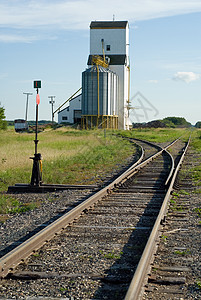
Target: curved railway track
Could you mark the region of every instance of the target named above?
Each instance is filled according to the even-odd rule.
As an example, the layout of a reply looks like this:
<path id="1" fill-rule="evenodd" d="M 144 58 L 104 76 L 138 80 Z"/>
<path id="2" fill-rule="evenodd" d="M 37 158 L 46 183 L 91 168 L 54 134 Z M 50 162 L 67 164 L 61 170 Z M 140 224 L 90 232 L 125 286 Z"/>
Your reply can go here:
<path id="1" fill-rule="evenodd" d="M 48 296 L 58 296 L 58 290 L 62 291 L 62 295 L 71 296 L 77 299 L 139 299 L 149 269 L 149 264 L 155 248 L 155 243 L 159 234 L 160 225 L 164 221 L 170 193 L 172 189 L 174 179 L 176 175 L 174 162 L 178 160 L 178 152 L 183 154 L 184 145 L 177 140 L 164 148 L 142 141 L 136 141 L 145 150 L 137 162 L 111 183 L 78 205 L 73 209 L 7 254 L 0 259 L 0 276 L 5 277 L 9 272 L 14 273 L 9 277 L 29 280 L 34 279 L 45 280 L 50 294 Z M 28 263 L 20 264 L 16 269 L 16 266 L 32 254 L 36 253 L 29 258 Z M 168 152 L 168 148 L 174 149 L 177 144 L 174 157 Z M 37 291 L 33 289 L 32 296 Z M 55 288 L 55 282 L 58 288 Z"/>

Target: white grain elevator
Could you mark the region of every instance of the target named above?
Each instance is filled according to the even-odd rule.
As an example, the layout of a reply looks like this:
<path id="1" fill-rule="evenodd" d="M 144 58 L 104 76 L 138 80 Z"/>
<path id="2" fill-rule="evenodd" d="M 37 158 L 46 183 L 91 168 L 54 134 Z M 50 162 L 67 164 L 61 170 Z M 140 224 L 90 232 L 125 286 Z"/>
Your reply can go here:
<path id="1" fill-rule="evenodd" d="M 88 59 L 88 69 L 82 73 L 82 124 L 83 128 L 93 127 L 96 126 L 104 128 L 109 128 L 128 129 L 128 111 L 130 87 L 129 45 L 129 28 L 128 21 L 92 21 L 90 25 L 90 53 Z"/>

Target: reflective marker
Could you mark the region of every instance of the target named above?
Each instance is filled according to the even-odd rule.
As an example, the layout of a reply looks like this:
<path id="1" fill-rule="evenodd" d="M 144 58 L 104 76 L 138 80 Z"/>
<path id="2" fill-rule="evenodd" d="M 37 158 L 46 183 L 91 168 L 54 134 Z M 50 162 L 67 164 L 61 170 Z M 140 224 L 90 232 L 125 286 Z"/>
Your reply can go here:
<path id="1" fill-rule="evenodd" d="M 36 96 L 36 104 L 39 105 L 40 103 L 40 95 L 38 93 Z"/>

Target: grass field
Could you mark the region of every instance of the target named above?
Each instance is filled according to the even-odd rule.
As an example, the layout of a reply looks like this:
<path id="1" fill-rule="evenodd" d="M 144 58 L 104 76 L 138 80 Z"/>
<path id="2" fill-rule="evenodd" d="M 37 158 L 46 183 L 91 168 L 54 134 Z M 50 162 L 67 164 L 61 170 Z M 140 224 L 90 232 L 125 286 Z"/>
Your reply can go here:
<path id="1" fill-rule="evenodd" d="M 64 183 L 68 184 L 83 183 L 93 183 L 97 175 L 106 173 L 113 169 L 115 165 L 120 164 L 133 152 L 133 146 L 128 142 L 120 138 L 113 135 L 112 132 L 108 132 L 104 138 L 104 132 L 99 130 L 97 131 L 87 131 L 69 130 L 62 128 L 57 130 L 49 130 L 39 133 L 38 137 L 39 141 L 38 146 L 38 152 L 42 153 L 43 161 L 43 181 L 46 183 Z M 7 131 L 0 131 L 0 163 L 1 167 L 0 172 L 0 191 L 6 191 L 8 186 L 18 182 L 29 183 L 30 181 L 33 160 L 28 158 L 34 155 L 34 134 L 22 133 L 16 133 L 12 130 Z"/>
<path id="2" fill-rule="evenodd" d="M 145 129 L 134 129 L 130 131 L 126 131 L 120 132 L 120 134 L 129 137 L 133 137 L 146 140 L 157 143 L 168 142 L 175 140 L 177 138 L 183 136 L 181 137 L 185 140 L 188 138 L 190 131 L 189 129 L 185 129 L 181 128 L 178 129 L 174 128 L 175 129 L 169 128 L 155 128 L 157 129 L 150 128 L 152 129 L 149 128 Z"/>
<path id="3" fill-rule="evenodd" d="M 154 142 L 164 142 L 171 141 L 181 136 L 185 140 L 189 134 L 189 130 L 179 129 L 138 129 L 130 131 L 106 131 L 106 137 L 103 130 L 82 131 L 64 128 L 54 130 L 50 129 L 38 134 L 38 152 L 42 153 L 43 161 L 43 183 L 74 184 L 92 184 L 112 170 L 117 168 L 124 163 L 129 156 L 134 153 L 134 147 L 127 141 L 121 138 L 120 135 L 148 140 Z M 13 128 L 6 131 L 0 131 L 0 213 L 5 213 L 10 211 L 15 212 L 20 210 L 20 204 L 10 196 L 4 195 L 7 190 L 8 186 L 17 183 L 30 183 L 33 160 L 28 158 L 34 155 L 34 143 L 35 135 L 28 133 L 15 133 Z M 201 152 L 201 131 L 194 129 L 192 145 L 196 150 Z M 195 171 L 195 175 L 198 182 L 200 179 L 201 168 L 199 165 Z"/>
<path id="4" fill-rule="evenodd" d="M 196 151 L 200 153 L 200 158 L 199 156 L 200 161 L 199 161 L 197 166 L 192 169 L 192 178 L 194 182 L 197 187 L 196 193 L 201 193 L 201 129 L 198 130 L 194 132 L 194 137 L 192 141 L 192 145 Z"/>

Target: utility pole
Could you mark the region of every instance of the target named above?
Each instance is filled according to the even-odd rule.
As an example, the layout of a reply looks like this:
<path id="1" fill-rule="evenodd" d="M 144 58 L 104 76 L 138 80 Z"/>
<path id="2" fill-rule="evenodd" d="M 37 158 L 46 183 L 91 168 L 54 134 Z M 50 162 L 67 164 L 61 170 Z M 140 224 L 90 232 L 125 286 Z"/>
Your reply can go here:
<path id="1" fill-rule="evenodd" d="M 24 92 L 23 94 L 27 95 L 26 107 L 25 120 L 27 123 L 28 109 L 28 101 L 29 95 L 32 95 L 34 93 L 26 93 Z"/>
<path id="2" fill-rule="evenodd" d="M 54 111 L 53 113 L 54 109 L 53 111 L 53 106 L 55 102 L 53 99 L 57 96 L 48 96 L 48 98 L 52 99 L 48 102 L 52 105 L 52 125 L 54 122 Z"/>

